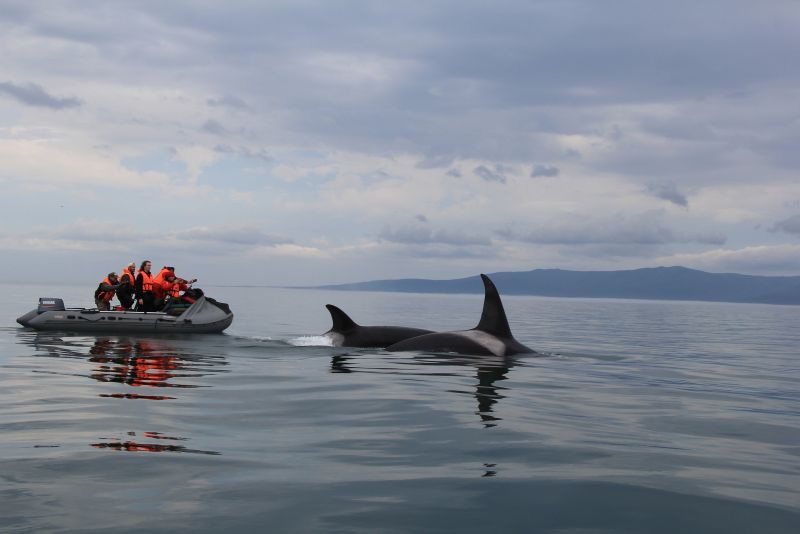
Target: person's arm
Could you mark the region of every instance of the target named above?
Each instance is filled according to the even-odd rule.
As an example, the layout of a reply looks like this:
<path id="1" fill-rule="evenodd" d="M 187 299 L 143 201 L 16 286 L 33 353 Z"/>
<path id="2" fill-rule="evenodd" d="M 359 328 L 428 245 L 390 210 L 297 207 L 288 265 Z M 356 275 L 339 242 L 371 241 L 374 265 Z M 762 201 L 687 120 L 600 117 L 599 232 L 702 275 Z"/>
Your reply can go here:
<path id="1" fill-rule="evenodd" d="M 110 285 L 105 283 L 101 283 L 100 285 L 100 289 L 103 293 L 104 292 L 114 291 L 119 288 L 122 284 Z"/>

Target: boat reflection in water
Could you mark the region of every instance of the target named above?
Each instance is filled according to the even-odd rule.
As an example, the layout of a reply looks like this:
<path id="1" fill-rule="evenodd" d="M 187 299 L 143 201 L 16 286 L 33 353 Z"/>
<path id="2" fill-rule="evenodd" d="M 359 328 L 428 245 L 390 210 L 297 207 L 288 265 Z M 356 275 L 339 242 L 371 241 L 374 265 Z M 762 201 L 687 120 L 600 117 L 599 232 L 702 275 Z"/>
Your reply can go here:
<path id="1" fill-rule="evenodd" d="M 183 383 L 169 382 L 173 378 L 191 376 L 185 373 L 197 366 L 195 361 L 187 361 L 169 345 L 165 345 L 162 340 L 140 340 L 103 338 L 97 340 L 91 349 L 89 361 L 96 364 L 91 378 L 101 382 L 113 382 L 136 387 L 165 388 L 193 388 L 198 386 Z M 132 393 L 120 393 L 100 394 L 101 397 L 159 400 L 172 400 L 176 397 L 161 395 L 151 395 L 134 392 Z"/>
<path id="2" fill-rule="evenodd" d="M 23 336 L 23 342 L 34 346 L 38 354 L 43 356 L 84 360 L 92 366 L 87 376 L 95 381 L 111 385 L 118 384 L 123 385 L 124 391 L 102 392 L 96 396 L 103 398 L 145 401 L 167 401 L 176 400 L 175 392 L 181 389 L 210 387 L 190 382 L 207 375 L 226 371 L 227 362 L 224 356 L 197 353 L 198 345 L 181 340 L 135 338 L 127 337 L 94 337 L 86 336 L 65 338 L 54 334 L 39 333 L 30 338 Z M 213 451 L 196 450 L 177 443 L 189 439 L 149 430 L 141 432 L 127 431 L 121 433 L 121 437 L 99 437 L 98 442 L 90 444 L 93 448 L 133 452 L 182 452 L 208 454 L 220 454 Z M 159 394 L 159 388 L 168 388 L 172 394 Z M 115 411 L 119 408 L 111 405 L 108 411 Z M 65 374 L 52 371 L 39 371 L 55 374 Z"/>
<path id="3" fill-rule="evenodd" d="M 477 410 L 474 414 L 478 415 L 484 427 L 489 428 L 496 426 L 503 419 L 496 415 L 495 406 L 504 396 L 503 392 L 506 388 L 496 383 L 506 380 L 508 372 L 514 365 L 514 359 L 510 357 L 421 354 L 408 358 L 396 358 L 396 366 L 386 366 L 387 360 L 382 358 L 380 367 L 370 368 L 368 362 L 369 354 L 350 353 L 334 355 L 331 362 L 331 373 L 350 373 L 355 372 L 405 375 L 406 374 L 421 374 L 421 366 L 435 366 L 439 368 L 434 374 L 441 376 L 461 376 L 453 368 L 467 367 L 475 370 L 476 382 L 474 391 L 465 392 L 459 391 L 453 392 L 471 394 L 477 402 Z M 444 368 L 451 368 L 449 373 Z"/>
<path id="4" fill-rule="evenodd" d="M 131 439 L 123 441 L 110 438 L 110 440 L 91 444 L 92 447 L 100 449 L 109 449 L 117 451 L 138 452 L 177 452 L 192 453 L 212 455 L 219 455 L 220 452 L 191 449 L 184 446 L 167 443 L 144 443 Z M 143 438 L 147 439 L 181 441 L 185 441 L 189 438 L 167 436 L 158 432 L 142 432 Z M 129 436 L 136 438 L 136 432 L 127 432 Z"/>

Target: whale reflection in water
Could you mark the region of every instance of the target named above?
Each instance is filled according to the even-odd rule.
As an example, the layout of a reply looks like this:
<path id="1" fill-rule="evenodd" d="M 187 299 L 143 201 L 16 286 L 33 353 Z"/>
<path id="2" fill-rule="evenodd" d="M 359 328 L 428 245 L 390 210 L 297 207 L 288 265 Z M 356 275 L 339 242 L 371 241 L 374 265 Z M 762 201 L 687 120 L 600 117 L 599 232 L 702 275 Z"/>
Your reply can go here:
<path id="1" fill-rule="evenodd" d="M 507 379 L 507 374 L 514 366 L 514 359 L 510 357 L 437 355 L 433 354 L 416 355 L 409 360 L 388 360 L 394 364 L 387 366 L 387 361 L 382 361 L 379 366 L 370 366 L 372 359 L 357 357 L 358 353 L 336 354 L 331 358 L 331 373 L 364 373 L 405 375 L 410 374 L 426 374 L 421 367 L 425 366 L 471 368 L 475 370 L 476 383 L 474 391 L 469 392 L 477 402 L 477 409 L 474 413 L 478 415 L 485 428 L 495 427 L 503 419 L 495 414 L 496 404 L 505 397 L 503 393 L 507 388 L 497 383 Z M 459 376 L 457 372 L 446 373 L 436 371 L 438 375 L 449 376 Z"/>

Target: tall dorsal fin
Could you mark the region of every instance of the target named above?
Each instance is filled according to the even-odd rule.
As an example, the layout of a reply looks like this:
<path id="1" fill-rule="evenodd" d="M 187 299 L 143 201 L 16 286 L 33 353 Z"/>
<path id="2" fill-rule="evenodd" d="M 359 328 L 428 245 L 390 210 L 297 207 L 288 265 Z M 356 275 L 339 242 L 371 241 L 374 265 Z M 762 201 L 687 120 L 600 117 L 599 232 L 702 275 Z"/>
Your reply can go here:
<path id="1" fill-rule="evenodd" d="M 330 304 L 326 304 L 326 307 L 331 315 L 333 325 L 331 330 L 336 331 L 346 331 L 360 326 L 352 320 L 348 315 L 339 308 Z"/>
<path id="2" fill-rule="evenodd" d="M 500 337 L 512 338 L 512 336 L 506 315 L 498 292 L 493 282 L 484 274 L 480 274 L 485 287 L 485 297 L 483 309 L 480 321 L 474 330 L 480 330 L 494 335 Z"/>

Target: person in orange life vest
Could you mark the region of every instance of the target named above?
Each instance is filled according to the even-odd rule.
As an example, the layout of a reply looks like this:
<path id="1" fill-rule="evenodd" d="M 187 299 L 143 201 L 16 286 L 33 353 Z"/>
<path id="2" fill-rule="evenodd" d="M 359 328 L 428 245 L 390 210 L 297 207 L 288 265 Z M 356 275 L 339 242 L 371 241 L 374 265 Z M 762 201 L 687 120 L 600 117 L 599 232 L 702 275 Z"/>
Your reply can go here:
<path id="1" fill-rule="evenodd" d="M 126 310 L 131 309 L 134 302 L 133 295 L 136 275 L 134 263 L 131 263 L 123 269 L 119 276 L 119 280 L 122 285 L 120 287 L 117 291 L 117 296 L 121 304 Z"/>
<path id="2" fill-rule="evenodd" d="M 156 301 L 163 299 L 165 295 L 163 288 L 164 277 L 170 273 L 174 273 L 174 267 L 170 267 L 164 266 L 160 271 L 153 279 L 153 291 Z"/>
<path id="3" fill-rule="evenodd" d="M 190 285 L 197 281 L 197 279 L 193 279 L 188 281 L 184 279 L 175 276 L 174 272 L 164 275 L 165 284 L 163 286 L 166 296 L 176 299 L 180 297 L 180 292 L 188 289 Z"/>
<path id="4" fill-rule="evenodd" d="M 152 262 L 146 260 L 141 263 L 140 269 L 135 280 L 135 296 L 137 304 L 137 310 L 146 312 L 150 311 L 154 311 L 155 299 L 154 292 L 154 279 L 151 273 Z"/>
<path id="5" fill-rule="evenodd" d="M 189 281 L 176 277 L 172 271 L 165 273 L 161 286 L 164 296 L 161 302 L 163 311 L 165 311 L 170 308 L 172 304 L 178 302 L 180 299 L 180 292 L 185 291 L 189 288 L 189 284 L 196 282 L 196 278 Z"/>
<path id="6" fill-rule="evenodd" d="M 198 280 L 195 278 L 188 280 L 178 277 L 176 277 L 176 282 L 181 285 L 180 291 L 185 291 L 190 286 Z"/>
<path id="7" fill-rule="evenodd" d="M 116 273 L 112 272 L 99 284 L 94 294 L 96 306 L 98 310 L 106 311 L 110 310 L 110 301 L 114 298 L 115 292 L 120 286 Z"/>
<path id="8" fill-rule="evenodd" d="M 119 276 L 119 281 L 122 283 L 128 282 L 132 287 L 135 285 L 136 271 L 135 263 L 131 262 L 123 269 Z"/>

